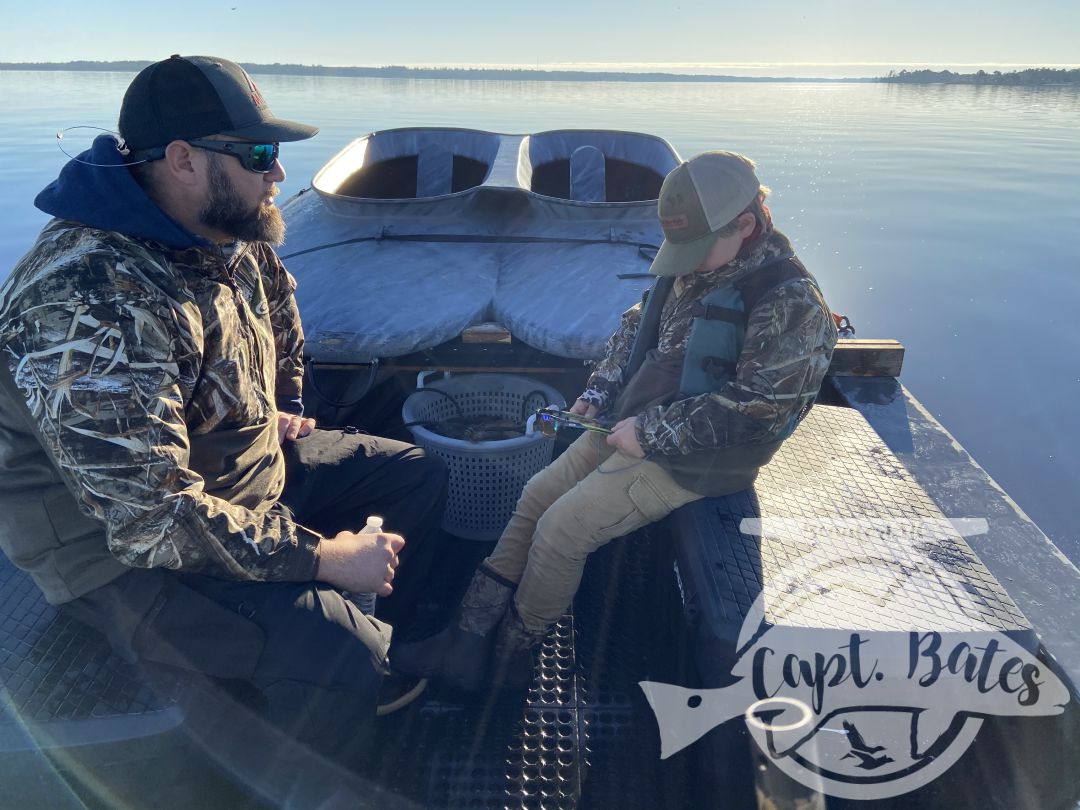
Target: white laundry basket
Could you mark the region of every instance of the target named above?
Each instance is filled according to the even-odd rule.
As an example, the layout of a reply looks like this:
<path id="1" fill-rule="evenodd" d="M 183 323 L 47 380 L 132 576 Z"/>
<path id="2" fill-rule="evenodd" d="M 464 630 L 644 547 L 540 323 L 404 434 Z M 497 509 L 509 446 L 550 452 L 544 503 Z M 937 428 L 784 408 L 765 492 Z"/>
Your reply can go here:
<path id="1" fill-rule="evenodd" d="M 489 541 L 498 539 L 510 518 L 525 483 L 550 462 L 555 441 L 536 433 L 508 439 L 474 442 L 444 436 L 414 422 L 435 422 L 458 416 L 488 415 L 521 422 L 538 408 L 550 405 L 565 409 L 565 399 L 551 386 L 528 377 L 506 374 L 471 374 L 445 377 L 434 383 L 426 384 L 425 372 L 418 377 L 418 389 L 406 399 L 402 409 L 403 420 L 408 425 L 416 444 L 446 460 L 449 470 L 449 495 L 442 525 L 446 531 L 465 539 Z"/>

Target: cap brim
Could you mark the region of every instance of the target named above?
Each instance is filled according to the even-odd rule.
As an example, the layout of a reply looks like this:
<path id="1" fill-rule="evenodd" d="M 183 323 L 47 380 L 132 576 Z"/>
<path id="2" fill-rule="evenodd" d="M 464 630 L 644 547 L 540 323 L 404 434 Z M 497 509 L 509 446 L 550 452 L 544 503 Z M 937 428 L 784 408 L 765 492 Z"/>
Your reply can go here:
<path id="1" fill-rule="evenodd" d="M 297 122 L 274 118 L 259 123 L 255 125 L 219 133 L 223 135 L 239 137 L 247 140 L 273 142 L 293 142 L 310 138 L 319 132 L 319 128 Z"/>
<path id="2" fill-rule="evenodd" d="M 696 270 L 704 261 L 719 238 L 717 233 L 711 232 L 705 236 L 689 242 L 679 243 L 665 239 L 658 251 L 650 268 L 650 273 L 657 276 L 677 276 L 686 275 Z"/>

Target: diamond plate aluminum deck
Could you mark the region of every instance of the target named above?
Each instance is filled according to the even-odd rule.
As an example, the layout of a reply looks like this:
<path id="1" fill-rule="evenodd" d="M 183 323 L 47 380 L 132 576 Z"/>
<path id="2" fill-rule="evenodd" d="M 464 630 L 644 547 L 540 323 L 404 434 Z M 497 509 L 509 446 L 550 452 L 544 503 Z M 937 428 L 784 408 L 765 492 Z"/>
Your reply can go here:
<path id="1" fill-rule="evenodd" d="M 701 614 L 719 638 L 733 639 L 756 598 L 763 593 L 766 624 L 873 631 L 935 630 L 940 631 L 989 630 L 1007 633 L 1033 650 L 1038 645 L 1028 621 L 947 518 L 963 518 L 959 528 L 979 528 L 971 515 L 943 515 L 889 450 L 857 410 L 818 405 L 760 475 L 753 491 L 698 501 L 673 515 L 679 573 L 689 614 Z"/>

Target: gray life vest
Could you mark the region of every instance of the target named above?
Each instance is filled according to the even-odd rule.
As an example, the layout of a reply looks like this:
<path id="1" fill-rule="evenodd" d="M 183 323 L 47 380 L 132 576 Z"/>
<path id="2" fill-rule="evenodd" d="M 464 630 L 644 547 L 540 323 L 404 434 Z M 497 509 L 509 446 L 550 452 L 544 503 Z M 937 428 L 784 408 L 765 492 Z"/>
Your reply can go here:
<path id="1" fill-rule="evenodd" d="M 749 314 L 760 300 L 774 288 L 792 279 L 802 278 L 814 281 L 799 259 L 792 253 L 786 253 L 761 266 L 737 281 L 711 291 L 693 306 L 693 320 L 682 367 L 678 399 L 684 399 L 710 392 L 718 391 L 735 380 L 738 359 L 742 351 Z M 623 379 L 631 379 L 643 362 L 647 351 L 658 344 L 661 312 L 674 281 L 673 277 L 662 277 L 645 296 L 643 313 Z M 777 438 L 785 438 L 792 433 L 804 413 L 795 414 Z"/>

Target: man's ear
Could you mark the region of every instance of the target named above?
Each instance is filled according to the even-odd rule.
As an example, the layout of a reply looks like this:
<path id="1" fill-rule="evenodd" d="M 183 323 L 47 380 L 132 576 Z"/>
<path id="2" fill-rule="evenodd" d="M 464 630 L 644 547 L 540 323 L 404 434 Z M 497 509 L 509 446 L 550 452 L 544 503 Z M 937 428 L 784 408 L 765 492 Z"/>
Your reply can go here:
<path id="1" fill-rule="evenodd" d="M 166 172 L 172 180 L 186 187 L 194 187 L 199 183 L 201 175 L 204 170 L 204 164 L 201 162 L 203 155 L 195 156 L 196 149 L 186 142 L 181 140 L 175 140 L 167 145 L 163 161 Z"/>
<path id="2" fill-rule="evenodd" d="M 756 217 L 751 212 L 744 212 L 738 217 L 739 227 L 739 233 L 741 237 L 745 239 L 752 234 L 756 227 L 757 223 Z"/>

